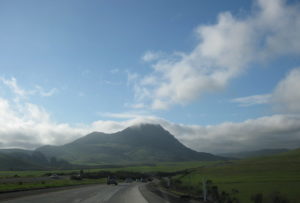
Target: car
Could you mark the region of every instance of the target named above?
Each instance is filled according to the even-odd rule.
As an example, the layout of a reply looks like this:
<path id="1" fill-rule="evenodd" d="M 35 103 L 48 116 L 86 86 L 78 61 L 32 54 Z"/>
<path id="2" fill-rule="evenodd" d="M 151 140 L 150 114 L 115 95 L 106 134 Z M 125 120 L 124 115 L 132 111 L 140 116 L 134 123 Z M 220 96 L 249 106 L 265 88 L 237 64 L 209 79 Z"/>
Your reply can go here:
<path id="1" fill-rule="evenodd" d="M 142 177 L 140 181 L 145 183 L 146 181 L 147 183 L 147 179 L 143 178 Z"/>
<path id="2" fill-rule="evenodd" d="M 115 177 L 112 177 L 108 176 L 107 180 L 107 184 L 110 185 L 111 184 L 118 185 L 118 183 Z"/>
<path id="3" fill-rule="evenodd" d="M 133 179 L 131 178 L 126 178 L 124 182 L 127 183 L 132 183 L 133 181 Z"/>
<path id="4" fill-rule="evenodd" d="M 53 174 L 49 177 L 52 179 L 60 179 L 60 178 L 57 174 Z"/>

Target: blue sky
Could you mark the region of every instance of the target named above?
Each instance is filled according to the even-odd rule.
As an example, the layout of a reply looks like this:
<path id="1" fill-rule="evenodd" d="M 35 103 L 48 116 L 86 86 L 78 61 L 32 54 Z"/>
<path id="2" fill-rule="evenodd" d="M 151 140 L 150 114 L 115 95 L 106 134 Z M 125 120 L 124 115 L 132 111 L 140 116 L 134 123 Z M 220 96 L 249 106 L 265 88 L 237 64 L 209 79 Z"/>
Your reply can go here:
<path id="1" fill-rule="evenodd" d="M 1 100 L 0 111 L 4 124 L 0 127 L 2 135 L 0 146 L 31 148 L 44 144 L 62 144 L 93 130 L 112 132 L 140 122 L 149 122 L 160 123 L 186 144 L 198 150 L 202 150 L 202 146 L 193 144 L 196 139 L 198 144 L 203 139 L 228 141 L 230 135 L 209 135 L 210 126 L 218 128 L 229 123 L 239 126 L 251 121 L 255 122 L 264 118 L 290 119 L 293 124 L 287 131 L 298 128 L 300 107 L 298 87 L 300 60 L 300 40 L 297 34 L 300 29 L 299 1 L 265 0 L 250 1 L 246 0 L 208 1 L 191 0 L 139 1 L 135 0 L 121 1 L 36 1 L 0 1 L 0 79 L 0 96 Z M 296 147 L 289 144 L 292 139 L 300 137 L 299 132 L 292 135 L 283 147 Z M 213 151 L 219 143 L 212 142 L 211 147 L 203 150 Z M 27 138 L 34 138 L 30 145 L 25 144 Z M 233 144 L 240 139 L 238 135 L 231 140 Z M 61 134 L 66 134 L 63 140 L 56 138 Z M 205 128 L 207 132 L 201 132 L 200 128 Z M 256 147 L 273 147 L 264 145 Z M 274 147 L 281 147 L 275 143 Z"/>

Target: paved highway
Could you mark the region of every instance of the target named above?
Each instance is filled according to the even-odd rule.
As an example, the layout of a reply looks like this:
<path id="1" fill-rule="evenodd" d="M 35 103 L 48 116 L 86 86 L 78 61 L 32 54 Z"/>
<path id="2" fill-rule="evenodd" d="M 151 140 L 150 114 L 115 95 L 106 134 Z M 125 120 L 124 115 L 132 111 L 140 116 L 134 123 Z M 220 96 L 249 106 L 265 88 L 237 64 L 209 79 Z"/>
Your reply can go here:
<path id="1" fill-rule="evenodd" d="M 8 203 L 153 203 L 164 203 L 171 202 L 166 198 L 162 197 L 155 194 L 146 189 L 145 184 L 139 183 L 122 183 L 117 186 L 111 185 L 98 185 L 88 186 L 70 189 L 63 190 L 54 192 L 43 193 L 34 195 L 26 196 L 3 201 L 3 202 Z"/>

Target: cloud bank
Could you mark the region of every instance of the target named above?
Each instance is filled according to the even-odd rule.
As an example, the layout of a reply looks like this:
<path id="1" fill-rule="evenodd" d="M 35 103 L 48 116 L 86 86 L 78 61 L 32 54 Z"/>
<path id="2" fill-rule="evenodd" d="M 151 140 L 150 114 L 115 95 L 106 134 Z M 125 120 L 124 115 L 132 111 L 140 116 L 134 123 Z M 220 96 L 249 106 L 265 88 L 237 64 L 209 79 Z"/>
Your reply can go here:
<path id="1" fill-rule="evenodd" d="M 299 84 L 300 78 L 300 68 L 295 68 L 290 70 L 286 76 L 281 80 L 270 94 L 254 95 L 245 97 L 235 98 L 230 101 L 239 104 L 239 106 L 246 107 L 254 105 L 265 104 L 271 104 L 275 111 L 283 113 L 298 114 L 300 113 L 300 82 Z"/>
<path id="2" fill-rule="evenodd" d="M 275 108 L 285 112 L 292 113 L 300 113 L 300 68 L 296 68 L 292 70 L 286 75 L 286 76 L 277 86 L 273 93 L 273 101 L 276 106 L 275 107 Z"/>
<path id="3" fill-rule="evenodd" d="M 131 113 L 119 114 L 111 114 L 107 113 L 108 116 L 126 119 L 122 121 L 99 120 L 89 124 L 79 124 L 74 126 L 64 123 L 57 123 L 52 120 L 49 114 L 42 108 L 36 105 L 29 103 L 19 104 L 17 109 L 13 102 L 0 98 L 0 148 L 18 148 L 33 149 L 40 146 L 49 144 L 54 145 L 61 145 L 72 141 L 91 132 L 96 131 L 111 133 L 122 130 L 127 127 L 143 123 L 149 123 L 160 124 L 184 144 L 194 150 L 215 153 L 235 152 L 247 150 L 255 150 L 265 148 L 295 148 L 300 146 L 300 116 L 292 115 L 276 115 L 249 120 L 237 123 L 227 122 L 217 125 L 209 126 L 191 125 L 175 124 L 164 119 L 153 116 L 130 114 Z"/>
<path id="4" fill-rule="evenodd" d="M 175 104 L 185 104 L 197 98 L 207 92 L 219 91 L 226 87 L 231 80 L 239 75 L 251 66 L 249 64 L 265 62 L 279 56 L 283 56 L 292 54 L 296 55 L 300 55 L 300 40 L 299 36 L 300 30 L 300 4 L 289 5 L 283 0 L 257 0 L 252 11 L 248 16 L 241 18 L 233 16 L 230 12 L 226 12 L 220 13 L 216 23 L 211 25 L 202 25 L 197 28 L 195 33 L 200 41 L 190 53 L 181 53 L 177 52 L 170 56 L 162 55 L 161 53 L 147 52 L 143 57 L 144 61 L 152 62 L 153 72 L 141 79 L 135 87 L 136 98 L 149 104 L 152 109 L 166 109 Z"/>
<path id="5" fill-rule="evenodd" d="M 300 117 L 297 113 L 300 109 L 300 94 L 299 90 L 300 72 L 300 68 L 296 68 L 292 70 L 280 81 L 271 94 L 250 96 L 233 100 L 244 105 L 253 105 L 259 103 L 272 102 L 279 106 L 286 114 L 276 115 L 247 120 L 243 122 L 226 122 L 216 125 L 209 126 L 177 124 L 158 117 L 147 114 L 145 111 L 140 111 L 120 113 L 103 113 L 103 117 L 123 119 L 123 121 L 101 120 L 88 124 L 84 124 L 70 125 L 66 123 L 58 123 L 53 120 L 50 115 L 43 107 L 30 103 L 24 97 L 26 91 L 17 85 L 17 79 L 11 80 L 8 86 L 4 80 L 3 84 L 13 93 L 21 98 L 17 99 L 8 99 L 0 97 L 0 148 L 18 148 L 33 149 L 40 146 L 49 144 L 54 145 L 58 145 L 65 144 L 72 141 L 93 131 L 97 131 L 111 133 L 122 130 L 127 127 L 143 123 L 149 123 L 160 124 L 169 131 L 184 144 L 195 150 L 200 151 L 215 153 L 235 152 L 247 150 L 256 150 L 266 148 L 296 148 L 300 146 Z"/>

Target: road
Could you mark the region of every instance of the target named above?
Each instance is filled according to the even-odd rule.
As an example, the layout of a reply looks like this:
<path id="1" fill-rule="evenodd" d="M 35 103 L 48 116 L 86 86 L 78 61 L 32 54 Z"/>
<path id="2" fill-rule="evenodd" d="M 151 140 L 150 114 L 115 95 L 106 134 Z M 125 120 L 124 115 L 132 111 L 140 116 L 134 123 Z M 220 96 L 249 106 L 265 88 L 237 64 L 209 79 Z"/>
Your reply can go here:
<path id="1" fill-rule="evenodd" d="M 143 183 L 122 183 L 116 186 L 112 185 L 95 185 L 76 188 L 52 192 L 44 193 L 33 195 L 10 199 L 11 200 L 0 201 L 6 203 L 67 203 L 130 203 L 166 203 L 171 201 L 166 198 L 156 195 L 148 190 Z"/>

